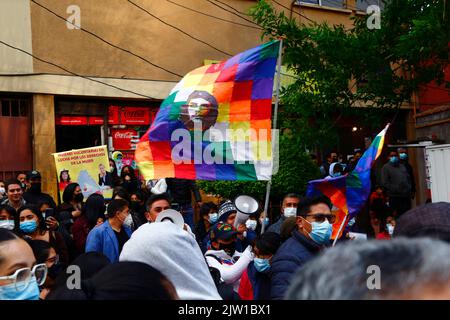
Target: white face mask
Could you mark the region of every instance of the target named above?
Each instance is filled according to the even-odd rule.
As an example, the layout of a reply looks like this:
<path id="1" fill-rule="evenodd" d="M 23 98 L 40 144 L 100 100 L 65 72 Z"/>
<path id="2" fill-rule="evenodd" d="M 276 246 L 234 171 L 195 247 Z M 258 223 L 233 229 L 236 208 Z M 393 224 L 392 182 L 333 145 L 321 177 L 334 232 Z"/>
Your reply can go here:
<path id="1" fill-rule="evenodd" d="M 0 228 L 4 228 L 8 230 L 13 230 L 15 225 L 14 220 L 4 220 L 0 221 Z"/>
<path id="2" fill-rule="evenodd" d="M 6 191 L 4 187 L 0 187 L 0 194 L 3 195 L 4 195 Z"/>
<path id="3" fill-rule="evenodd" d="M 128 215 L 125 220 L 124 219 L 123 225 L 129 228 L 131 228 L 133 224 L 133 220 L 132 219 L 131 214 L 128 214 Z"/>
<path id="4" fill-rule="evenodd" d="M 394 226 L 392 224 L 388 224 L 386 225 L 389 235 L 392 236 L 394 231 Z"/>
<path id="5" fill-rule="evenodd" d="M 255 220 L 249 220 L 251 219 L 247 220 L 245 224 L 246 224 L 247 229 L 254 231 L 256 229 L 257 225 L 257 221 Z"/>
<path id="6" fill-rule="evenodd" d="M 285 208 L 284 209 L 284 216 L 287 218 L 291 217 L 295 217 L 297 212 L 297 208 L 291 207 L 287 207 Z"/>

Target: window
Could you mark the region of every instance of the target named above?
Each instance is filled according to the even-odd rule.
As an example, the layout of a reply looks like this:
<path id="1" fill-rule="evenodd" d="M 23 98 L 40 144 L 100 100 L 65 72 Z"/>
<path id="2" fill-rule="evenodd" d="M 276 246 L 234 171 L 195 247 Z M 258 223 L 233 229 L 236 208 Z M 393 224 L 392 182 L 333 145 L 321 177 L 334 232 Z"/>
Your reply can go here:
<path id="1" fill-rule="evenodd" d="M 29 101 L 25 99 L 7 99 L 5 98 L 1 99 L 0 97 L 0 116 L 5 117 L 27 117 L 29 113 Z"/>
<path id="2" fill-rule="evenodd" d="M 384 5 L 382 0 L 356 0 L 355 3 L 356 7 L 359 11 L 362 11 L 366 12 L 367 7 L 371 5 L 376 5 L 380 7 L 380 10 L 382 10 Z"/>
<path id="3" fill-rule="evenodd" d="M 297 1 L 297 4 L 301 6 L 302 2 L 304 4 L 313 4 L 317 5 L 324 6 L 339 8 L 345 8 L 345 0 L 301 0 Z"/>

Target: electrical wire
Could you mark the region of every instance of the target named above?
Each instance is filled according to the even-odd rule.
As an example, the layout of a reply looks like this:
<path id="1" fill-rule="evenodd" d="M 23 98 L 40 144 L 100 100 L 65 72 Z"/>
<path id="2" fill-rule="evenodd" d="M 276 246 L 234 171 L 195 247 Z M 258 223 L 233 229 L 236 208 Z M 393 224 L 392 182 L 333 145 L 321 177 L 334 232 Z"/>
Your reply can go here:
<path id="1" fill-rule="evenodd" d="M 137 4 L 130 0 L 127 0 L 128 2 L 141 10 L 152 17 L 156 19 L 162 23 L 178 31 L 194 40 L 195 40 L 211 48 L 228 56 L 232 56 L 232 54 L 226 52 L 204 41 L 200 39 L 195 37 L 181 29 L 173 25 L 168 23 Z"/>
<path id="2" fill-rule="evenodd" d="M 202 12 L 186 6 L 180 4 L 170 0 L 165 0 L 168 2 L 185 9 L 202 15 L 212 18 L 222 21 L 237 25 L 241 26 L 255 29 L 259 30 L 263 30 L 262 28 L 245 24 L 240 23 L 230 20 L 229 20 L 219 17 Z"/>
<path id="3" fill-rule="evenodd" d="M 119 87 L 102 81 L 78 74 L 67 69 L 50 61 L 45 60 L 31 53 L 20 48 L 14 46 L 1 40 L 0 39 L 0 43 L 12 49 L 19 51 L 32 57 L 37 60 L 42 62 L 53 66 L 57 68 L 75 76 L 79 77 L 111 87 L 121 91 L 130 93 L 143 97 L 150 99 L 154 99 L 155 98 L 142 94 L 126 89 L 121 88 Z"/>
<path id="4" fill-rule="evenodd" d="M 109 45 L 117 49 L 132 55 L 132 56 L 136 57 L 145 62 L 153 66 L 166 72 L 181 78 L 183 76 L 169 70 L 150 61 L 144 57 L 141 56 L 131 51 L 118 46 L 90 31 L 80 26 L 77 26 L 62 16 L 34 0 L 30 1 L 45 10 L 57 17 L 69 23 L 92 36 Z"/>
<path id="5" fill-rule="evenodd" d="M 315 23 L 315 21 L 300 13 L 301 12 L 297 12 L 293 10 L 292 11 L 293 13 L 297 14 L 302 17 L 311 22 Z M 286 9 L 290 11 L 292 10 L 290 9 L 292 8 L 287 7 L 275 0 L 272 0 L 273 2 Z"/>
<path id="6" fill-rule="evenodd" d="M 253 21 L 241 16 L 241 15 L 238 14 L 221 6 L 214 2 L 210 0 L 206 0 L 206 1 L 215 6 L 221 9 L 238 17 L 242 19 L 255 25 L 259 26 L 258 24 Z"/>

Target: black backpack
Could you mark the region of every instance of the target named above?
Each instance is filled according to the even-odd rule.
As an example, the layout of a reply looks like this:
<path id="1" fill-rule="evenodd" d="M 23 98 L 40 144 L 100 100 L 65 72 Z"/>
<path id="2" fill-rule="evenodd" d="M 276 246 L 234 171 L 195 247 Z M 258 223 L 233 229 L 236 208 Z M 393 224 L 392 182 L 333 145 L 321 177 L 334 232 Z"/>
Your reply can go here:
<path id="1" fill-rule="evenodd" d="M 220 271 L 216 268 L 212 267 L 208 265 L 210 273 L 212 277 L 217 289 L 219 294 L 222 298 L 224 300 L 241 300 L 239 295 L 233 290 L 233 285 L 231 284 L 227 284 L 221 280 L 221 278 Z M 212 257 L 220 263 L 222 263 L 221 259 L 211 254 L 209 254 L 205 256 L 207 256 Z"/>

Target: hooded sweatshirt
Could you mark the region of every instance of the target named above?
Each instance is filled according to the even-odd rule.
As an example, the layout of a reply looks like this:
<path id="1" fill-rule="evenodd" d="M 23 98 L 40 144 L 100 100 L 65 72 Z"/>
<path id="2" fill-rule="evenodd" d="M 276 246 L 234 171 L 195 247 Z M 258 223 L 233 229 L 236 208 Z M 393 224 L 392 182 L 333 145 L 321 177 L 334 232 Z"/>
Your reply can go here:
<path id="1" fill-rule="evenodd" d="M 201 251 L 195 239 L 187 232 L 178 226 L 169 221 L 164 221 L 143 225 L 136 230 L 125 244 L 120 256 L 119 261 L 135 261 L 145 263 L 155 268 L 164 274 L 174 285 L 180 299 L 185 300 L 222 300 L 218 292 Z"/>
<path id="2" fill-rule="evenodd" d="M 335 162 L 331 164 L 329 168 L 329 175 L 324 179 L 329 179 L 334 178 L 334 168 L 337 163 L 338 165 L 338 162 Z"/>

